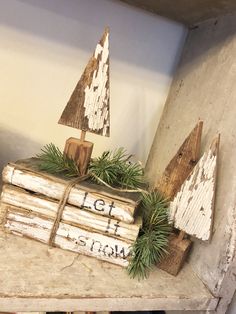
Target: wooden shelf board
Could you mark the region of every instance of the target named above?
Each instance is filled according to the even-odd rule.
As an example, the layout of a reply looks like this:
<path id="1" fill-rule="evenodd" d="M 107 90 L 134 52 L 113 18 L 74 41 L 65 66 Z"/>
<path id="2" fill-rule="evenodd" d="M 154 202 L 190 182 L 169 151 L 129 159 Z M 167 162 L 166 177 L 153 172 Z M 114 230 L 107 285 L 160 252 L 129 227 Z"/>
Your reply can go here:
<path id="1" fill-rule="evenodd" d="M 83 311 L 88 310 L 92 311 L 119 310 L 150 310 L 159 309 L 168 310 L 172 309 L 179 310 L 212 310 L 216 307 L 218 299 L 212 296 L 202 283 L 187 264 L 177 277 L 173 277 L 160 270 L 155 269 L 147 280 L 140 281 L 129 279 L 124 268 L 91 258 L 54 248 L 50 248 L 46 245 L 30 240 L 7 234 L 1 231 L 0 238 L 0 311 L 73 311 L 78 310 Z"/>
<path id="2" fill-rule="evenodd" d="M 171 0 L 148 0 L 150 1 L 142 0 L 119 0 L 129 4 L 151 12 L 155 14 L 163 16 L 183 23 L 188 26 L 198 24 L 208 19 L 212 18 L 216 18 L 223 15 L 234 12 L 236 9 L 236 4 L 235 0 L 206 0 L 202 1 L 196 0 L 179 0 L 175 3 Z"/>

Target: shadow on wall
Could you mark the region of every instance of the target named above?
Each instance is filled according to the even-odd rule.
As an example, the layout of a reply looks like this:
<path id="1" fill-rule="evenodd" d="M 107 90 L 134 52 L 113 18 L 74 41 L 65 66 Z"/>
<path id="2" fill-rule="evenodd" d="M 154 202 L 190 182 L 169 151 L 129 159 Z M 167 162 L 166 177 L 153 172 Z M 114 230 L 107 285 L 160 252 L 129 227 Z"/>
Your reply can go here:
<path id="1" fill-rule="evenodd" d="M 236 12 L 216 19 L 212 19 L 208 21 L 202 23 L 198 26 L 189 31 L 189 35 L 187 38 L 187 42 L 185 46 L 184 51 L 182 55 L 181 67 L 193 63 L 194 68 L 194 60 L 196 59 L 202 58 L 204 64 L 204 59 L 206 54 L 214 54 L 214 49 L 218 49 L 218 46 L 222 46 L 222 42 L 226 47 L 228 42 L 230 43 L 231 39 L 235 36 L 236 32 Z M 191 40 L 191 42 L 194 46 L 194 49 L 189 49 L 188 40 Z M 194 44 L 194 42 L 199 40 L 199 34 L 201 34 L 201 44 Z M 207 24 L 208 28 L 205 28 Z"/>
<path id="2" fill-rule="evenodd" d="M 39 153 L 42 146 L 42 145 L 31 140 L 30 139 L 0 127 L 0 171 L 1 173 L 3 168 L 8 162 L 12 161 L 13 162 L 19 159 L 28 158 L 34 156 L 38 153 Z"/>

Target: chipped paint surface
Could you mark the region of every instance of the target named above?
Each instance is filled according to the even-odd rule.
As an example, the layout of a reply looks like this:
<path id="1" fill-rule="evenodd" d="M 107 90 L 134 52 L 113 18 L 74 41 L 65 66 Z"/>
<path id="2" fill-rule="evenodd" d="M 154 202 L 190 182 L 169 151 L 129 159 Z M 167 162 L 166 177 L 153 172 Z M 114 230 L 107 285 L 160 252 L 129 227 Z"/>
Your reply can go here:
<path id="1" fill-rule="evenodd" d="M 128 265 L 128 261 L 127 258 L 130 252 L 130 244 L 126 242 L 101 234 L 89 231 L 63 223 L 60 223 L 55 239 L 55 245 L 63 249 L 95 257 L 124 267 Z M 29 237 L 44 243 L 48 243 L 53 223 L 53 221 L 41 218 L 27 212 L 23 213 L 17 210 L 16 208 L 8 206 L 9 210 L 7 216 L 7 220 L 5 226 L 6 229 L 17 235 Z"/>
<path id="2" fill-rule="evenodd" d="M 133 241 L 137 238 L 140 226 L 141 226 L 141 219 L 136 219 L 135 224 L 127 224 L 114 219 L 94 214 L 91 212 L 70 205 L 66 205 L 63 212 L 62 216 L 62 220 L 66 223 L 73 224 L 87 228 L 111 234 L 115 237 Z M 15 187 L 12 185 L 4 185 L 1 197 L 1 202 L 7 204 L 11 205 L 16 207 L 25 209 L 35 213 L 35 215 L 42 215 L 47 217 L 51 219 L 55 219 L 58 208 L 58 201 L 53 200 L 48 198 L 43 198 L 37 195 L 30 193 L 25 190 Z"/>
<path id="3" fill-rule="evenodd" d="M 107 193 L 103 193 L 103 197 L 101 201 L 101 194 L 95 191 L 83 189 L 80 185 L 77 185 L 72 188 L 68 199 L 68 203 L 79 207 L 86 207 L 86 210 L 96 213 L 96 214 L 109 216 L 131 224 L 134 220 L 133 216 L 135 208 L 135 202 L 130 202 L 118 197 L 116 199 Z M 3 175 L 3 181 L 25 189 L 30 189 L 31 191 L 39 193 L 54 199 L 60 200 L 64 192 L 65 187 L 68 182 L 69 181 L 59 180 L 51 176 L 50 178 L 46 176 L 41 172 L 33 171 L 26 171 L 18 169 L 16 164 L 9 164 L 4 168 Z"/>
<path id="4" fill-rule="evenodd" d="M 109 86 L 108 82 L 109 78 L 109 67 L 108 63 L 109 57 L 109 33 L 107 33 L 105 39 L 103 47 L 100 43 L 96 46 L 94 57 L 99 60 L 97 69 L 93 72 L 93 76 L 91 84 L 85 88 L 85 97 L 84 101 L 85 113 L 85 117 L 87 117 L 89 129 L 96 131 L 103 129 L 103 135 L 105 136 L 109 127 L 109 118 L 108 120 L 109 112 Z"/>
<path id="5" fill-rule="evenodd" d="M 192 235 L 202 240 L 209 240 L 211 235 L 211 229 L 213 217 L 216 173 L 217 160 L 217 156 L 211 148 L 207 153 L 206 152 L 195 167 L 192 173 L 184 183 L 174 199 L 170 205 L 170 220 L 173 221 L 175 228 L 185 231 L 187 234 Z"/>

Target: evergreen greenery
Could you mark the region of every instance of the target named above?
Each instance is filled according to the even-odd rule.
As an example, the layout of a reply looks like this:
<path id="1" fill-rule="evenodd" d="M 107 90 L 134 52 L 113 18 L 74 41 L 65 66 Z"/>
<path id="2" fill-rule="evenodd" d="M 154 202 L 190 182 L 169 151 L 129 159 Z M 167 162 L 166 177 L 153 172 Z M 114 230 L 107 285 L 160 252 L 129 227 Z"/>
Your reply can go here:
<path id="1" fill-rule="evenodd" d="M 154 265 L 167 253 L 168 239 L 171 231 L 171 227 L 168 223 L 168 202 L 161 197 L 158 193 L 154 191 L 149 193 L 143 190 L 142 197 L 141 208 L 143 216 L 143 225 L 138 238 L 132 247 L 132 254 L 128 269 L 130 277 L 146 278 L 153 265 Z M 122 147 L 113 152 L 109 151 L 104 152 L 100 157 L 91 160 L 88 172 L 91 178 L 101 184 L 101 180 L 112 187 L 120 187 L 120 190 L 129 188 L 140 191 L 139 187 L 143 184 L 143 169 L 139 163 L 131 163 L 131 158 Z M 36 156 L 40 159 L 40 169 L 54 174 L 59 173 L 63 174 L 69 177 L 80 176 L 79 171 L 75 161 L 65 156 L 53 143 L 47 145 L 42 149 L 42 153 Z"/>
<path id="2" fill-rule="evenodd" d="M 143 221 L 143 226 L 137 239 L 132 248 L 132 256 L 128 268 L 128 273 L 132 278 L 136 277 L 140 279 L 146 278 L 151 270 L 152 266 L 156 265 L 167 252 L 168 243 L 168 239 L 171 232 L 171 227 L 168 223 L 168 202 L 161 197 L 157 192 L 153 191 L 153 192 L 143 195 L 142 203 Z"/>
<path id="3" fill-rule="evenodd" d="M 139 163 L 134 163 L 130 162 L 131 154 L 129 157 L 123 148 L 119 148 L 113 152 L 109 151 L 106 151 L 99 157 L 91 160 L 89 167 L 89 173 L 96 176 L 92 178 L 99 183 L 101 183 L 95 179 L 97 177 L 108 184 L 115 187 L 115 186 L 120 187 L 125 189 L 128 188 L 138 188 L 142 185 L 143 181 L 143 169 Z"/>
<path id="4" fill-rule="evenodd" d="M 54 144 L 50 143 L 50 144 L 45 145 L 43 149 L 41 149 L 42 153 L 37 155 L 37 156 L 40 160 L 40 169 L 53 174 L 59 173 L 63 174 L 68 177 L 72 177 L 77 176 L 79 175 L 79 171 L 77 166 L 75 162 L 71 159 L 64 155 Z"/>

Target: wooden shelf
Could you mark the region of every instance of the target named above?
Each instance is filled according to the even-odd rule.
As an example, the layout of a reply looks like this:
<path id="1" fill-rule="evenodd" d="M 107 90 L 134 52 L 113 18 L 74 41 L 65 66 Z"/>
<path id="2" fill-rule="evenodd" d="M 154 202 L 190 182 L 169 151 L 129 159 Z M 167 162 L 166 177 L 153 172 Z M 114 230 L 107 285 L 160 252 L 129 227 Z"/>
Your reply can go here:
<path id="1" fill-rule="evenodd" d="M 183 23 L 188 26 L 194 25 L 211 18 L 216 18 L 223 15 L 234 12 L 236 9 L 236 4 L 235 0 L 207 0 L 203 1 L 195 0 L 179 0 L 175 3 L 171 0 L 148 0 L 150 1 L 142 0 L 119 0 L 129 4 L 143 9 L 151 12 L 155 14 L 163 16 Z"/>
<path id="2" fill-rule="evenodd" d="M 212 296 L 202 283 L 187 264 L 177 277 L 173 277 L 162 271 L 157 269 L 151 273 L 149 279 L 141 281 L 129 279 L 124 268 L 91 258 L 54 248 L 50 248 L 43 244 L 30 240 L 7 234 L 1 231 L 0 236 L 0 311 L 71 311 L 78 310 L 83 311 L 88 310 L 92 311 L 113 310 L 148 310 L 161 309 L 166 310 L 170 309 L 181 310 L 214 310 L 218 300 Z"/>

